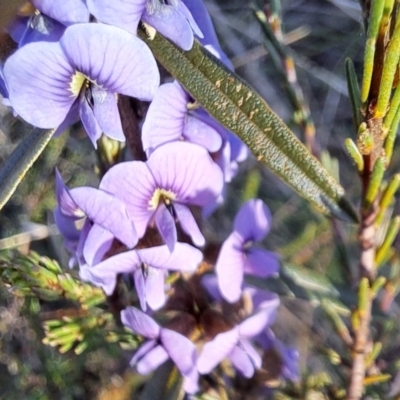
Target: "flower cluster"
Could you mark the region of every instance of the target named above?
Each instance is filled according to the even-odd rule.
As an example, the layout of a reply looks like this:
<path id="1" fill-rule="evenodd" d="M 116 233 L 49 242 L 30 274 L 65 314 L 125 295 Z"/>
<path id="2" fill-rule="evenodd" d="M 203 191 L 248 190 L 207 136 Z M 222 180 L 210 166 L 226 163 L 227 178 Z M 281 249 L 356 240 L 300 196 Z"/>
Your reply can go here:
<path id="1" fill-rule="evenodd" d="M 134 297 L 121 314 L 122 323 L 148 340 L 137 350 L 131 362 L 140 373 L 147 374 L 171 357 L 184 378 L 184 388 L 189 394 L 199 391 L 199 376 L 210 373 L 223 359 L 228 359 L 239 374 L 250 379 L 262 365 L 262 348 L 278 347 L 282 356 L 282 374 L 292 379 L 297 378 L 296 356 L 276 340 L 269 328 L 274 320 L 279 303 L 277 295 L 246 285 L 244 274 L 265 278 L 278 272 L 279 262 L 276 254 L 254 246 L 268 233 L 271 218 L 268 209 L 261 200 L 251 200 L 244 204 L 236 216 L 233 231 L 221 246 L 217 259 L 204 261 L 203 249 L 207 243 L 202 231 L 202 220 L 224 200 L 226 184 L 236 175 L 238 163 L 248 157 L 247 147 L 235 136 L 220 125 L 197 104 L 177 81 L 165 81 L 160 87 L 160 76 L 156 62 L 150 50 L 136 35 L 140 21 L 153 27 L 185 50 L 191 49 L 195 36 L 229 67 L 232 67 L 219 45 L 209 16 L 201 0 L 112 0 L 71 0 L 61 3 L 51 0 L 32 0 L 36 11 L 31 17 L 15 21 L 8 30 L 19 44 L 19 49 L 9 57 L 0 73 L 0 92 L 23 119 L 40 128 L 63 128 L 80 120 L 94 145 L 103 133 L 113 139 L 124 141 L 125 137 L 118 107 L 120 94 L 151 103 L 142 127 L 142 138 L 145 160 L 124 161 L 111 167 L 102 178 L 98 188 L 84 187 L 69 189 L 64 183 L 60 174 L 56 172 L 56 193 L 58 205 L 54 213 L 56 223 L 72 256 L 70 266 L 78 265 L 81 278 L 99 286 L 111 297 L 123 285 L 132 290 Z"/>

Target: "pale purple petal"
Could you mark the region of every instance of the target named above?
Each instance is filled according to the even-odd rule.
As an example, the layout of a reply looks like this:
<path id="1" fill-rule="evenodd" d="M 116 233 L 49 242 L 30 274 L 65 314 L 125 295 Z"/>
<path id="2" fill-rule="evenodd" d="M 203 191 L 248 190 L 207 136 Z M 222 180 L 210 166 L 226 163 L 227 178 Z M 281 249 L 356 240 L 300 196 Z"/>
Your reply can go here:
<path id="1" fill-rule="evenodd" d="M 251 378 L 254 374 L 255 369 L 253 364 L 248 355 L 243 349 L 236 345 L 235 347 L 228 357 L 233 365 L 241 374 L 247 378 Z"/>
<path id="2" fill-rule="evenodd" d="M 177 217 L 184 232 L 188 234 L 192 240 L 195 245 L 200 247 L 205 245 L 205 239 L 198 226 L 197 223 L 188 207 L 182 204 L 175 203 L 174 207 Z"/>
<path id="3" fill-rule="evenodd" d="M 234 227 L 235 232 L 241 235 L 245 242 L 250 241 L 261 241 L 270 229 L 271 217 L 269 210 L 261 200 L 257 199 L 253 199 L 246 202 L 241 208 L 235 218 Z"/>
<path id="4" fill-rule="evenodd" d="M 197 361 L 197 369 L 201 374 L 205 374 L 210 372 L 225 358 L 230 354 L 238 342 L 239 338 L 239 329 L 236 327 L 231 330 L 223 333 L 218 334 L 213 340 L 209 342 L 204 345 L 200 354 Z"/>
<path id="5" fill-rule="evenodd" d="M 91 225 L 90 221 L 86 219 L 81 230 L 78 243 L 75 252 L 75 256 L 74 258 L 70 260 L 70 268 L 72 268 L 73 267 L 75 262 L 77 262 L 79 266 L 85 265 L 85 261 L 83 255 L 83 248 L 90 230 L 91 226 Z"/>
<path id="6" fill-rule="evenodd" d="M 118 239 L 128 247 L 131 248 L 135 246 L 138 240 L 134 224 L 132 220 L 127 216 L 127 212 L 124 204 L 118 198 L 98 189 L 87 187 L 80 187 L 69 190 L 71 197 L 81 210 L 83 210 L 90 220 L 98 224 L 109 231 Z"/>
<path id="7" fill-rule="evenodd" d="M 128 307 L 121 312 L 121 320 L 123 324 L 131 329 L 138 334 L 150 339 L 156 339 L 159 337 L 161 329 L 157 323 L 150 317 L 144 313 L 137 309 L 133 307 Z"/>
<path id="8" fill-rule="evenodd" d="M 196 364 L 196 356 L 197 354 L 195 345 L 187 338 L 179 333 L 165 328 L 161 330 L 160 335 L 160 339 L 162 344 L 166 350 L 168 354 L 182 374 L 186 374 L 190 373 Z"/>
<path id="9" fill-rule="evenodd" d="M 255 367 L 257 369 L 261 368 L 262 364 L 262 360 L 260 355 L 249 340 L 244 339 L 240 339 L 239 346 L 245 351 Z"/>
<path id="10" fill-rule="evenodd" d="M 254 310 L 269 309 L 272 307 L 278 307 L 279 303 L 279 298 L 276 294 L 266 291 L 255 288 L 249 287 L 245 287 L 245 291 L 251 296 Z"/>
<path id="11" fill-rule="evenodd" d="M 100 128 L 104 134 L 112 139 L 124 142 L 125 138 L 122 127 L 120 116 L 118 109 L 116 95 L 108 91 L 103 90 L 93 85 L 92 88 L 91 93 L 93 97 L 93 113 Z"/>
<path id="12" fill-rule="evenodd" d="M 139 22 L 146 7 L 147 0 L 114 0 L 112 1 L 108 0 L 86 0 L 87 6 L 92 14 L 101 22 L 122 28 L 135 35 L 136 35 Z"/>
<path id="13" fill-rule="evenodd" d="M 250 274 L 255 275 L 261 277 L 265 277 L 269 276 L 274 275 L 278 272 L 280 267 L 279 258 L 277 254 L 266 250 L 256 248 L 252 248 L 245 251 L 246 257 L 244 265 L 244 272 Z"/>
<path id="14" fill-rule="evenodd" d="M 247 159 L 247 158 L 249 154 L 249 150 L 247 146 L 243 143 L 241 139 L 230 131 L 227 131 L 227 139 L 230 145 L 231 149 L 231 160 L 234 161 L 238 162 L 242 162 Z"/>
<path id="15" fill-rule="evenodd" d="M 119 28 L 112 26 L 90 23 L 92 24 L 79 24 L 69 27 L 61 39 L 60 44 L 71 63 L 75 68 L 105 90 L 134 97 L 143 100 L 151 100 L 154 96 L 159 85 L 159 72 L 154 57 L 145 43 L 138 38 Z"/>
<path id="16" fill-rule="evenodd" d="M 78 241 L 79 239 L 80 231 L 76 227 L 76 223 L 77 219 L 73 217 L 65 215 L 61 211 L 58 206 L 54 211 L 54 216 L 55 222 L 60 232 L 64 239 L 69 240 L 74 240 Z"/>
<path id="17" fill-rule="evenodd" d="M 62 178 L 60 173 L 56 167 L 56 197 L 60 212 L 65 216 L 72 217 L 76 220 L 77 219 L 85 217 L 85 213 L 80 209 L 71 196 L 69 188 L 65 185 Z"/>
<path id="18" fill-rule="evenodd" d="M 257 335 L 267 326 L 271 325 L 274 321 L 277 313 L 277 309 L 279 305 L 279 298 L 276 297 L 275 299 L 271 300 L 268 308 L 266 307 L 262 309 L 239 324 L 240 338 L 249 338 L 253 337 Z"/>
<path id="19" fill-rule="evenodd" d="M 242 292 L 242 288 L 244 269 L 244 256 L 242 248 L 242 238 L 234 233 L 233 233 L 225 241 L 222 246 L 217 260 L 215 265 L 215 269 L 218 280 L 219 287 L 222 295 L 227 301 L 232 303 L 238 301 Z"/>
<path id="20" fill-rule="evenodd" d="M 191 142 L 202 146 L 206 148 L 209 152 L 213 153 L 218 151 L 222 145 L 222 139 L 218 132 L 210 126 L 204 122 L 199 119 L 195 118 L 194 116 L 188 115 L 186 122 L 184 126 L 183 135 L 187 140 Z"/>
<path id="21" fill-rule="evenodd" d="M 168 247 L 171 252 L 174 250 L 175 243 L 177 242 L 177 233 L 174 218 L 169 211 L 164 203 L 158 204 L 158 206 L 156 211 L 154 215 L 154 220 L 159 232 L 161 236 L 164 240 Z"/>
<path id="22" fill-rule="evenodd" d="M 146 11 L 142 16 L 142 20 L 152 26 L 159 32 L 184 50 L 190 50 L 193 45 L 194 35 L 190 24 L 186 18 L 173 6 L 165 5 L 161 5 L 161 10 L 157 12 L 150 14 Z"/>
<path id="23" fill-rule="evenodd" d="M 4 75 L 9 93 L 9 99 L 13 108 L 23 119 L 37 127 L 46 129 L 58 127 L 64 120 L 76 98 L 72 94 L 69 88 L 70 81 L 74 71 L 64 54 L 59 44 L 55 43 L 39 42 L 41 43 L 31 43 L 21 48 L 8 58 L 4 67 Z"/>
<path id="24" fill-rule="evenodd" d="M 180 85 L 176 81 L 172 83 L 167 83 L 160 86 L 152 102 L 149 107 L 142 129 L 142 135 L 143 147 L 149 156 L 158 146 L 168 142 L 177 140 L 181 138 L 183 131 L 184 124 L 187 113 L 187 104 L 190 98 Z"/>
<path id="25" fill-rule="evenodd" d="M 6 85 L 4 77 L 3 68 L 1 64 L 0 65 L 0 95 L 4 98 L 8 98 L 8 91 L 6 87 Z"/>
<path id="26" fill-rule="evenodd" d="M 213 161 L 205 149 L 197 145 L 185 142 L 172 142 L 158 148 L 150 156 L 147 163 L 159 187 L 169 190 L 176 194 L 176 201 L 186 203 L 203 206 L 215 200 L 222 191 L 223 183 L 222 171 Z"/>
<path id="27" fill-rule="evenodd" d="M 196 368 L 194 368 L 188 373 L 184 374 L 184 377 L 183 388 L 186 393 L 192 394 L 196 393 L 199 389 L 198 381 L 199 377 L 199 374 Z"/>
<path id="28" fill-rule="evenodd" d="M 45 14 L 54 19 L 67 26 L 77 23 L 89 22 L 89 12 L 83 0 L 69 0 L 64 2 L 60 1 L 52 0 L 31 0 L 32 4 L 38 9 Z"/>
<path id="29" fill-rule="evenodd" d="M 162 307 L 165 303 L 166 298 L 165 291 L 165 271 L 156 268 L 148 267 L 147 276 L 145 280 L 145 287 L 146 299 L 147 303 L 152 310 L 157 310 Z"/>
<path id="30" fill-rule="evenodd" d="M 136 367 L 137 370 L 140 374 L 145 375 L 153 371 L 166 361 L 168 360 L 169 356 L 166 350 L 160 345 L 158 345 L 151 350 L 145 355 L 142 358 L 137 364 Z"/>
<path id="31" fill-rule="evenodd" d="M 89 266 L 93 266 L 99 263 L 110 248 L 114 240 L 114 235 L 106 229 L 102 228 L 99 224 L 94 224 L 91 228 L 85 242 L 83 250 L 84 259 Z"/>
<path id="32" fill-rule="evenodd" d="M 92 282 L 101 287 L 107 295 L 111 295 L 113 293 L 116 283 L 117 275 L 120 273 L 132 273 L 140 267 L 141 262 L 135 250 L 131 250 L 108 258 L 93 267 L 88 268 L 87 274 Z"/>
<path id="33" fill-rule="evenodd" d="M 37 14 L 34 14 L 29 18 L 17 16 L 7 29 L 10 35 L 18 44 L 21 47 L 29 43 L 42 41 L 51 42 L 55 42 L 59 40 L 66 29 L 65 26 L 53 19 L 41 13 Z"/>
<path id="34" fill-rule="evenodd" d="M 203 45 L 213 45 L 216 49 L 220 55 L 221 59 L 229 68 L 233 70 L 233 66 L 221 48 L 218 39 L 212 22 L 209 14 L 205 6 L 203 1 L 195 0 L 183 0 L 183 2 L 191 13 L 194 19 L 203 33 L 204 38 L 201 38 L 200 41 Z"/>
<path id="35" fill-rule="evenodd" d="M 72 105 L 68 113 L 63 122 L 59 125 L 54 134 L 53 137 L 57 137 L 61 135 L 67 129 L 74 124 L 78 122 L 80 117 L 79 112 L 79 100 L 77 99 Z"/>
<path id="36" fill-rule="evenodd" d="M 118 164 L 111 168 L 104 176 L 100 184 L 101 189 L 113 194 L 119 198 L 125 203 L 129 216 L 134 222 L 137 233 L 140 239 L 144 234 L 155 210 L 149 209 L 149 203 L 157 186 L 152 174 L 145 163 L 140 161 L 133 161 Z"/>
<path id="37" fill-rule="evenodd" d="M 137 250 L 137 253 L 142 262 L 152 267 L 157 268 L 171 270 L 194 271 L 201 262 L 203 255 L 201 251 L 185 243 L 178 242 L 175 246 L 174 250 L 171 254 L 166 245 Z"/>
<path id="38" fill-rule="evenodd" d="M 203 38 L 204 36 L 200 28 L 197 24 L 191 13 L 191 12 L 182 1 L 179 1 L 175 6 L 176 10 L 187 19 L 193 31 L 199 38 Z"/>
<path id="39" fill-rule="evenodd" d="M 102 131 L 96 119 L 94 114 L 93 109 L 86 99 L 84 90 L 82 91 L 80 96 L 79 103 L 79 114 L 81 118 L 82 123 L 89 138 L 92 142 L 96 150 L 97 148 L 97 140 L 102 136 Z"/>
<path id="40" fill-rule="evenodd" d="M 139 360 L 151 350 L 157 346 L 157 341 L 155 340 L 149 340 L 141 345 L 137 350 L 134 355 L 130 361 L 130 364 L 132 367 L 136 365 Z"/>
<path id="41" fill-rule="evenodd" d="M 223 298 L 219 289 L 218 284 L 217 277 L 214 275 L 208 274 L 204 274 L 201 280 L 202 284 L 213 299 L 219 302 L 220 302 L 224 299 Z"/>
<path id="42" fill-rule="evenodd" d="M 141 268 L 139 268 L 134 271 L 133 275 L 134 279 L 135 287 L 140 304 L 142 310 L 145 311 L 147 310 L 147 302 L 145 286 L 145 278 Z"/>

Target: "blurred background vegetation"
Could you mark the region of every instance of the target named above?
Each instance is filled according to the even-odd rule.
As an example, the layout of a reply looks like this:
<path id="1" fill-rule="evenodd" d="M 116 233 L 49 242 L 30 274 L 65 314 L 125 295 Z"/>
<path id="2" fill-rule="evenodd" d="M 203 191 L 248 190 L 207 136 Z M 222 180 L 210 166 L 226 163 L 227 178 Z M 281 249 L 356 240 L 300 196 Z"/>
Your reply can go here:
<path id="1" fill-rule="evenodd" d="M 282 26 L 281 47 L 293 58 L 297 75 L 294 86 L 288 86 L 281 58 L 258 21 L 251 2 L 236 0 L 205 0 L 222 45 L 240 75 L 262 94 L 272 108 L 311 148 L 333 174 L 339 177 L 351 200 L 357 205 L 360 190 L 356 170 L 345 151 L 344 140 L 355 135 L 344 67 L 345 58 L 350 56 L 360 77 L 365 38 L 361 8 L 358 0 L 281 0 Z M 240 172 L 229 187 L 227 201 L 206 224 L 206 235 L 212 243 L 223 240 L 231 229 L 233 217 L 244 199 L 258 195 L 270 207 L 273 217 L 273 228 L 264 243 L 266 248 L 276 251 L 283 257 L 281 278 L 267 283 L 268 287 L 282 295 L 282 305 L 274 329 L 278 338 L 299 350 L 302 381 L 295 385 L 283 385 L 270 397 L 281 398 L 318 399 L 340 398 L 345 374 L 349 367 L 338 331 L 338 314 L 348 319 L 350 311 L 347 305 L 354 300 L 354 294 L 350 289 L 354 279 L 358 253 L 356 227 L 325 219 L 263 167 L 250 158 L 241 167 Z M 143 381 L 128 368 L 131 352 L 123 350 L 100 334 L 94 337 L 88 349 L 78 356 L 72 350 L 62 355 L 57 349 L 41 344 L 44 337 L 42 321 L 74 305 L 67 301 L 50 302 L 16 295 L 4 284 L 0 283 L 0 399 L 24 398 L 29 399 L 125 399 L 136 398 L 132 393 Z M 74 126 L 71 131 L 52 141 L 0 215 L 0 250 L 5 249 L 17 241 L 19 251 L 34 250 L 57 260 L 65 269 L 68 265 L 68 258 L 54 224 L 52 212 L 55 205 L 54 188 L 54 167 L 59 167 L 68 186 L 97 185 L 102 166 L 81 126 Z M 382 370 L 396 374 L 396 366 L 400 364 L 400 332 L 398 324 L 400 313 L 397 292 L 398 263 L 393 263 L 387 273 L 394 289 L 379 301 L 383 305 L 378 311 L 373 333 L 384 349 L 376 363 Z M 16 145 L 31 129 L 11 114 L 3 105 L 0 109 L 0 160 L 4 161 Z M 368 386 L 368 397 L 377 399 L 395 396 L 398 389 L 393 378 L 392 383 Z M 395 154 L 392 164 L 393 171 L 399 171 L 400 157 Z"/>

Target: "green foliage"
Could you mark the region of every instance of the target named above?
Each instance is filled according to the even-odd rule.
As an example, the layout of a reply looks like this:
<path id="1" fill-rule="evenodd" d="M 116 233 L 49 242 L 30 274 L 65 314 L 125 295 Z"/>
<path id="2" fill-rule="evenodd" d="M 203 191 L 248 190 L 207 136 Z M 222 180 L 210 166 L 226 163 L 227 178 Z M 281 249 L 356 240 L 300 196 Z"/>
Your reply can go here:
<path id="1" fill-rule="evenodd" d="M 319 209 L 324 212 L 349 221 L 357 221 L 357 216 L 351 205 L 345 197 L 343 188 L 339 185 L 307 150 L 277 115 L 273 112 L 262 98 L 242 80 L 227 68 L 215 57 L 205 49 L 197 41 L 190 51 L 185 52 L 180 49 L 156 32 L 148 32 L 143 28 L 139 31 L 142 39 L 146 42 L 162 65 L 170 72 L 207 111 L 226 127 L 239 136 L 250 149 L 253 154 L 285 182 Z"/>

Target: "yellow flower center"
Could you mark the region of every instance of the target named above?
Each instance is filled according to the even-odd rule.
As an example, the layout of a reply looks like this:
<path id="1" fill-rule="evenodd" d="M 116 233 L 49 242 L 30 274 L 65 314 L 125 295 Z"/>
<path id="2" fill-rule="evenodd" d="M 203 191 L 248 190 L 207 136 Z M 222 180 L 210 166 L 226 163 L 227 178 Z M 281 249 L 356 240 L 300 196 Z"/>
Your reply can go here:
<path id="1" fill-rule="evenodd" d="M 79 94 L 85 82 L 88 78 L 85 75 L 78 71 L 76 71 L 72 78 L 70 82 L 69 89 L 71 92 L 73 97 L 78 97 Z"/>
<path id="2" fill-rule="evenodd" d="M 175 200 L 176 196 L 172 191 L 158 188 L 154 191 L 154 193 L 152 197 L 149 202 L 149 210 L 156 210 L 161 201 L 163 201 L 165 205 L 170 205 L 171 201 Z"/>

